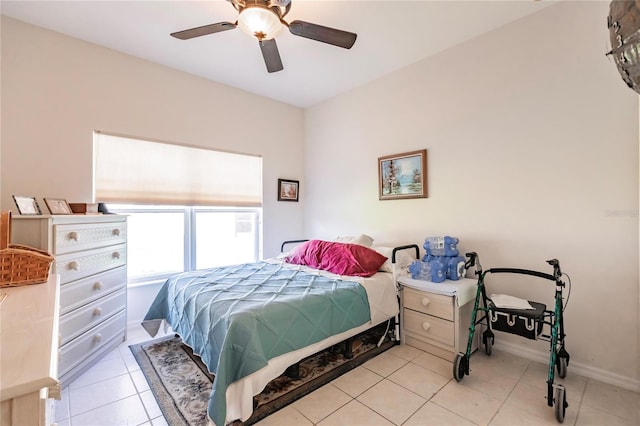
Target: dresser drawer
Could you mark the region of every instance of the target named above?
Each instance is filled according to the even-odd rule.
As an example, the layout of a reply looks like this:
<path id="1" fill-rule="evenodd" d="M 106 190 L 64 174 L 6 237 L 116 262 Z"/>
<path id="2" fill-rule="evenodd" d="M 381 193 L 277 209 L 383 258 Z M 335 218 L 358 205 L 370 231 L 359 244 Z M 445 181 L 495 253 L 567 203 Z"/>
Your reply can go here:
<path id="1" fill-rule="evenodd" d="M 453 297 L 446 296 L 422 291 L 418 291 L 404 286 L 403 291 L 403 306 L 416 311 L 431 315 L 451 321 L 454 321 L 454 302 Z"/>
<path id="2" fill-rule="evenodd" d="M 63 315 L 71 311 L 118 289 L 125 287 L 127 283 L 127 276 L 126 267 L 122 266 L 108 271 L 79 280 L 71 282 L 61 286 L 60 300 L 61 314 Z"/>
<path id="3" fill-rule="evenodd" d="M 63 345 L 92 327 L 121 310 L 125 308 L 127 299 L 126 290 L 124 289 L 99 299 L 81 308 L 64 315 L 60 319 L 59 332 L 61 336 L 61 344 Z"/>
<path id="4" fill-rule="evenodd" d="M 59 370 L 59 374 L 61 377 L 96 351 L 101 347 L 120 334 L 124 336 L 124 331 L 126 328 L 126 312 L 122 311 L 113 317 L 95 327 L 83 335 L 65 345 L 60 349 Z"/>
<path id="5" fill-rule="evenodd" d="M 432 316 L 419 313 L 409 309 L 403 309 L 404 319 L 404 330 L 424 338 L 436 341 L 449 346 L 455 346 L 455 330 L 454 323 Z"/>
<path id="6" fill-rule="evenodd" d="M 126 264 L 126 244 L 123 243 L 118 245 L 76 253 L 71 253 L 63 255 L 57 256 L 55 263 L 55 273 L 59 274 L 61 278 L 61 285 L 79 279 L 84 278 L 97 273 L 122 266 Z"/>
<path id="7" fill-rule="evenodd" d="M 126 220 L 121 222 L 105 223 L 71 224 L 59 224 L 53 226 L 53 254 L 55 255 L 119 244 L 126 242 Z"/>

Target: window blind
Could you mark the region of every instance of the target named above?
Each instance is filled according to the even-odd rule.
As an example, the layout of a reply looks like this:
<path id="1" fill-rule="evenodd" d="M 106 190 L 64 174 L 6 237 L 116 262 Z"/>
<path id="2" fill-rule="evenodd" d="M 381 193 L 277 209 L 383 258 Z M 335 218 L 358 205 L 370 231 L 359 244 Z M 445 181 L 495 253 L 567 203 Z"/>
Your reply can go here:
<path id="1" fill-rule="evenodd" d="M 231 153 L 116 136 L 94 132 L 94 189 L 96 202 L 168 205 L 192 205 L 260 207 L 262 203 L 262 159 L 258 156 Z"/>

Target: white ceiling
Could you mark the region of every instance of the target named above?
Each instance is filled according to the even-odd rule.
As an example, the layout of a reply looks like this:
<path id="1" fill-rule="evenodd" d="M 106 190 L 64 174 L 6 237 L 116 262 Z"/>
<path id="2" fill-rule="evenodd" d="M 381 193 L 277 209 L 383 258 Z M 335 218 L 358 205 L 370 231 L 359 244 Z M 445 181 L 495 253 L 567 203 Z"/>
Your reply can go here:
<path id="1" fill-rule="evenodd" d="M 357 33 L 358 37 L 352 49 L 348 50 L 293 35 L 284 29 L 276 38 L 285 69 L 276 73 L 268 74 L 257 42 L 237 29 L 183 41 L 168 36 L 172 32 L 222 21 L 236 22 L 237 12 L 227 0 L 201 1 L 21 1 L 1 0 L 0 13 L 11 17 L 211 80 L 300 107 L 307 107 L 339 94 L 551 5 L 552 1 L 516 0 L 512 1 L 378 1 L 374 0 L 332 1 L 293 0 L 291 11 L 285 18 L 288 22 L 297 19 Z"/>

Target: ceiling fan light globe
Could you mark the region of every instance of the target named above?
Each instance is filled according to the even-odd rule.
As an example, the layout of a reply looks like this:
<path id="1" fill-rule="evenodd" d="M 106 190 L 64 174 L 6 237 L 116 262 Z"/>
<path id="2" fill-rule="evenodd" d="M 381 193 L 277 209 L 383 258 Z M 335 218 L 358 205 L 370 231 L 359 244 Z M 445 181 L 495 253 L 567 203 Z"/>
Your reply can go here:
<path id="1" fill-rule="evenodd" d="M 274 38 L 282 29 L 283 25 L 276 13 L 266 8 L 257 6 L 252 6 L 242 10 L 238 18 L 238 27 L 247 34 L 260 40 L 268 40 Z"/>

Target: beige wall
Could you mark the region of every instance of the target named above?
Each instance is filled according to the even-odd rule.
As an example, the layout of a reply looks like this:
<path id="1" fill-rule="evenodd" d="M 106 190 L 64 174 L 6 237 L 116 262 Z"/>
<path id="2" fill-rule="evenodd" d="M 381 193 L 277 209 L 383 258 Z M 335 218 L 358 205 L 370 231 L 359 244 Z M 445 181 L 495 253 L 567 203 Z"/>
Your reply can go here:
<path id="1" fill-rule="evenodd" d="M 505 266 L 551 271 L 545 260 L 558 257 L 564 270 L 574 283 L 566 312 L 567 348 L 571 355 L 571 367 L 640 390 L 639 374 L 638 181 L 638 96 L 622 82 L 612 61 L 606 58 L 608 5 L 604 2 L 567 2 L 550 8 L 305 111 L 305 234 L 326 239 L 340 234 L 369 233 L 379 242 L 421 243 L 426 236 L 449 235 L 460 237 L 462 250 L 477 250 L 485 268 Z M 378 156 L 428 148 L 428 199 L 378 201 L 377 162 Z M 490 292 L 503 292 L 551 304 L 555 288 L 545 281 L 527 286 L 523 282 L 492 282 Z M 503 333 L 495 341 L 535 358 L 547 360 L 549 343 L 533 342 Z"/>
<path id="2" fill-rule="evenodd" d="M 3 209 L 14 209 L 11 194 L 34 195 L 41 204 L 44 196 L 65 198 L 71 202 L 92 201 L 92 134 L 94 130 L 263 156 L 264 198 L 264 255 L 277 255 L 282 239 L 300 238 L 302 230 L 302 203 L 277 203 L 277 177 L 300 179 L 302 172 L 303 111 L 297 108 L 212 82 L 2 16 L 2 147 L 1 204 Z"/>

